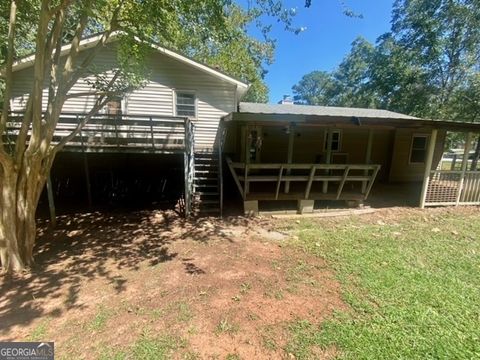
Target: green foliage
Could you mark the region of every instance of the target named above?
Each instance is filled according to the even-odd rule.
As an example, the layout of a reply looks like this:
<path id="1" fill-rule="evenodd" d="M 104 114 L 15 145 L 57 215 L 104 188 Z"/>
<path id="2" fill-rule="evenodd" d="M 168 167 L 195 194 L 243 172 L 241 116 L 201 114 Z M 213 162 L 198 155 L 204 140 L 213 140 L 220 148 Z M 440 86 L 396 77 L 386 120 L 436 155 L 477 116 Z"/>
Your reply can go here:
<path id="1" fill-rule="evenodd" d="M 352 48 L 350 53 L 342 62 L 333 76 L 336 86 L 336 97 L 333 101 L 338 104 L 343 104 L 343 106 L 358 107 L 375 107 L 376 103 L 374 93 L 369 82 L 369 66 L 374 56 L 374 46 L 365 39 L 359 36 L 352 44 Z"/>
<path id="2" fill-rule="evenodd" d="M 264 102 L 268 101 L 268 89 L 264 81 L 265 66 L 273 63 L 274 41 L 270 36 L 273 24 L 281 23 L 286 30 L 298 33 L 304 29 L 293 26 L 294 9 L 286 9 L 281 1 L 259 0 L 249 3 L 248 10 L 232 2 L 223 0 L 201 0 L 197 1 L 175 0 L 147 0 L 141 1 L 131 0 L 120 2 L 116 0 L 103 0 L 97 1 L 83 0 L 70 3 L 65 9 L 65 23 L 62 29 L 62 41 L 65 45 L 72 40 L 80 20 L 87 13 L 88 21 L 83 36 L 96 34 L 108 29 L 121 30 L 127 35 L 122 37 L 122 43 L 119 62 L 125 75 L 123 89 L 141 86 L 146 73 L 141 64 L 145 57 L 145 50 L 133 42 L 134 36 L 148 42 L 153 41 L 176 50 L 199 61 L 204 62 L 252 85 L 244 100 Z M 18 8 L 15 47 L 15 59 L 35 52 L 35 37 L 42 14 L 39 1 L 21 1 Z M 6 39 L 8 27 L 9 1 L 4 1 L 0 5 L 0 67 L 6 57 Z M 249 31 L 252 27 L 257 29 L 262 36 L 258 37 L 250 35 Z M 58 1 L 50 1 L 50 10 L 62 3 Z M 113 16 L 121 5 L 118 16 Z M 304 5 L 309 6 L 308 0 Z"/>
<path id="3" fill-rule="evenodd" d="M 428 118 L 452 119 L 462 121 L 478 121 L 480 117 L 479 77 L 480 55 L 480 3 L 476 0 L 398 0 L 394 3 L 391 31 L 379 37 L 375 46 L 360 38 L 354 41 L 350 52 L 336 70 L 331 73 L 323 73 L 322 77 L 318 79 L 318 72 L 309 73 L 293 88 L 297 101 L 312 104 L 382 108 Z M 310 89 L 315 89 L 320 95 L 312 97 Z M 310 81 L 308 87 L 302 86 L 306 78 Z"/>
<path id="4" fill-rule="evenodd" d="M 333 104 L 332 99 L 336 92 L 336 84 L 330 73 L 322 71 L 314 71 L 303 76 L 299 83 L 293 86 L 294 98 L 294 102 L 309 105 L 329 105 Z"/>
<path id="5" fill-rule="evenodd" d="M 394 222 L 386 220 L 373 223 L 359 219 L 350 219 L 331 224 L 305 221 L 295 226 L 299 239 L 296 243 L 308 252 L 326 259 L 333 268 L 342 284 L 344 298 L 351 308 L 348 312 L 337 313 L 333 319 L 321 324 L 321 328 L 303 321 L 292 325 L 290 329 L 292 337 L 287 349 L 298 358 L 309 358 L 309 348 L 316 347 L 326 348 L 333 346 L 339 349 L 345 359 L 471 359 L 480 357 L 478 327 L 478 300 L 480 293 L 479 257 L 480 243 L 476 234 L 480 233 L 480 221 L 474 212 L 463 214 L 442 212 L 429 217 L 421 213 L 398 219 Z"/>
<path id="6" fill-rule="evenodd" d="M 176 33 L 176 37 L 171 36 L 169 45 L 199 61 L 203 62 L 228 74 L 236 77 L 252 85 L 243 101 L 251 101 L 264 102 L 268 101 L 268 89 L 264 81 L 265 71 L 264 66 L 273 63 L 274 41 L 269 38 L 267 30 L 262 27 L 263 41 L 248 34 L 248 29 L 251 24 L 259 22 L 263 12 L 256 8 L 247 11 L 234 3 L 225 8 L 224 29 L 220 36 L 211 35 L 206 39 L 200 34 L 191 32 L 182 28 Z M 264 25 L 259 23 L 260 28 Z"/>

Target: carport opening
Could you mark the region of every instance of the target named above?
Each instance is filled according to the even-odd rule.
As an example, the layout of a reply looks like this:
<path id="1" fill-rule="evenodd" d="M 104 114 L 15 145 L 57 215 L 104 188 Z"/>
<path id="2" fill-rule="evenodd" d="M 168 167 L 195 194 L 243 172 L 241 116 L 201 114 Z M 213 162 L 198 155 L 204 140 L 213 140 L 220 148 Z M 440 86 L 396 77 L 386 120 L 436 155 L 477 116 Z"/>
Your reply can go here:
<path id="1" fill-rule="evenodd" d="M 174 209 L 183 195 L 184 183 L 183 154 L 140 154 L 118 153 L 86 153 L 86 154 L 66 152 L 57 155 L 51 171 L 51 179 L 55 205 L 57 214 L 64 214 L 81 211 L 123 211 L 149 209 Z M 48 217 L 48 202 L 46 188 L 41 197 L 39 205 L 39 215 Z"/>

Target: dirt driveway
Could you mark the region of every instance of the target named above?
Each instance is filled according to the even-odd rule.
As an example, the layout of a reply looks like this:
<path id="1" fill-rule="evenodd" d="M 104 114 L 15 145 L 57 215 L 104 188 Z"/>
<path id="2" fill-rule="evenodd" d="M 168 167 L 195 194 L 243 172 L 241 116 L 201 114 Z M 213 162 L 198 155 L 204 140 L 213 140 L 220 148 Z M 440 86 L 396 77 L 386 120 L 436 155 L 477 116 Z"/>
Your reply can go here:
<path id="1" fill-rule="evenodd" d="M 211 219 L 187 222 L 172 212 L 150 211 L 127 214 L 83 214 L 62 217 L 53 234 L 40 229 L 35 269 L 30 273 L 12 278 L 0 277 L 0 336 L 2 340 L 54 340 L 58 358 L 107 358 L 120 351 L 127 353 L 140 339 L 161 337 L 176 340 L 168 355 L 174 358 L 207 359 L 265 359 L 292 358 L 285 347 L 289 339 L 288 328 L 297 318 L 319 323 L 336 309 L 344 309 L 339 288 L 333 274 L 319 258 L 312 257 L 284 245 L 287 235 L 271 230 L 272 222 L 260 219 L 233 218 L 222 221 Z M 318 351 L 318 358 L 330 358 L 335 355 L 335 349 Z"/>

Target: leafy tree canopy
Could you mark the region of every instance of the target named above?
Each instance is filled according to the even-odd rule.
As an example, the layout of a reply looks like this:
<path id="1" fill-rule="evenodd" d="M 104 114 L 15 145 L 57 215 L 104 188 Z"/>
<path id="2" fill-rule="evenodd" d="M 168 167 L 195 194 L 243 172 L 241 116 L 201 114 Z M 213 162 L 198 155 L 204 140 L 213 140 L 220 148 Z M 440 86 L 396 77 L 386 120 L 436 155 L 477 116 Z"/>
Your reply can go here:
<path id="1" fill-rule="evenodd" d="M 396 0 L 393 7 L 391 31 L 379 37 L 375 45 L 369 43 L 364 39 L 360 38 L 354 41 L 350 52 L 335 71 L 318 76 L 318 72 L 307 74 L 293 89 L 297 101 L 312 104 L 382 108 L 423 117 L 475 121 L 480 121 L 479 73 L 480 61 L 480 0 Z M 315 89 L 321 93 L 319 96 L 312 96 L 311 89 Z M 308 92 L 302 84 L 310 83 Z"/>

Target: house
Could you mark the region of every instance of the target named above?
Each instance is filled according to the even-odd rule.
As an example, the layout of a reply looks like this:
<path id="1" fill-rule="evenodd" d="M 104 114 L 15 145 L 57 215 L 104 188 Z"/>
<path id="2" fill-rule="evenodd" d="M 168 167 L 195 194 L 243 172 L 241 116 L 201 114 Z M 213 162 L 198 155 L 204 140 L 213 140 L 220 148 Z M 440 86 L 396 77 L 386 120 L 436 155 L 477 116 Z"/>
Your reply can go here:
<path id="1" fill-rule="evenodd" d="M 296 204 L 299 213 L 313 211 L 316 202 L 345 202 L 353 206 L 370 200 L 372 196 L 387 201 L 395 196 L 395 191 L 403 187 L 419 206 L 480 204 L 480 171 L 468 167 L 468 159 L 463 159 L 460 169 L 438 169 L 448 131 L 466 133 L 464 155 L 469 153 L 474 135 L 480 133 L 480 124 L 427 120 L 384 110 L 295 105 L 287 101 L 273 105 L 240 102 L 249 85 L 228 75 L 158 45 L 153 45 L 146 61 L 149 72 L 147 85 L 111 102 L 64 148 L 65 159 L 60 156 L 54 167 L 57 197 L 61 197 L 61 178 L 68 176 L 71 181 L 83 177 L 89 202 L 106 192 L 106 184 L 117 191 L 112 195 L 121 196 L 120 185 L 102 171 L 114 164 L 129 174 L 146 170 L 155 172 L 143 174 L 151 180 L 148 186 L 135 184 L 146 189 L 154 183 L 165 189 L 165 174 L 175 168 L 180 169 L 180 176 L 169 179 L 184 196 L 185 211 L 188 215 L 193 207 L 202 206 L 204 211 L 222 212 L 224 196 L 239 197 L 246 213 L 256 213 L 264 202 Z M 18 62 L 15 66 L 12 106 L 12 118 L 24 109 L 32 77 L 33 56 Z M 57 141 L 68 133 L 93 104 L 95 97 L 81 96 L 69 99 L 65 105 L 55 137 Z M 115 35 L 95 59 L 95 65 L 107 72 L 116 67 L 118 46 Z M 86 74 L 72 89 L 71 93 L 88 92 L 93 75 Z M 98 39 L 94 37 L 81 41 L 82 56 L 86 56 Z M 13 120 L 8 137 L 14 139 L 16 129 Z M 72 175 L 72 171 L 80 172 L 84 175 Z"/>
<path id="2" fill-rule="evenodd" d="M 345 201 L 350 205 L 357 205 L 368 200 L 370 195 L 378 190 L 378 195 L 384 202 L 397 196 L 413 198 L 415 206 L 424 206 L 480 204 L 480 171 L 468 167 L 468 153 L 472 145 L 473 135 L 480 133 L 480 124 L 464 123 L 422 119 L 385 110 L 280 104 L 240 103 L 238 110 L 223 117 L 221 126 L 225 128 L 226 136 L 223 151 L 231 174 L 243 201 L 245 213 L 258 213 L 260 202 L 284 201 L 297 202 L 298 213 L 312 212 L 316 201 Z M 444 152 L 447 132 L 460 132 L 466 134 L 464 158 L 458 170 L 437 168 Z"/>
<path id="3" fill-rule="evenodd" d="M 153 43 L 146 61 L 148 78 L 145 86 L 111 102 L 83 128 L 81 134 L 68 143 L 63 153 L 58 156 L 53 169 L 56 179 L 54 186 L 61 197 L 68 197 L 73 190 L 62 190 L 77 182 L 76 188 L 80 188 L 79 178 L 85 178 L 86 185 L 80 191 L 91 203 L 108 192 L 114 197 L 122 196 L 122 184 L 111 175 L 112 171 L 119 173 L 121 168 L 130 167 L 140 162 L 144 163 L 144 168 L 156 168 L 157 172 L 150 172 L 149 177 L 157 177 L 159 184 L 167 180 L 171 184 L 167 191 L 177 192 L 183 188 L 177 184 L 185 182 L 184 192 L 188 197 L 193 191 L 193 182 L 195 182 L 195 190 L 206 211 L 219 211 L 219 177 L 216 168 L 218 157 L 215 147 L 218 125 L 222 116 L 235 111 L 241 98 L 249 88 L 247 84 L 217 70 Z M 14 115 L 24 110 L 32 82 L 34 54 L 17 62 L 14 66 L 14 82 L 11 106 Z M 78 96 L 66 100 L 54 140 L 58 140 L 69 133 L 79 121 L 94 105 L 96 96 Z M 107 74 L 118 67 L 117 55 L 119 34 L 113 34 L 108 43 L 96 56 L 93 65 Z M 73 86 L 69 93 L 73 95 L 90 92 L 96 77 L 92 74 L 87 74 Z M 86 57 L 101 37 L 95 36 L 81 40 L 79 62 Z M 181 169 L 185 176 L 178 178 L 178 171 L 171 177 L 172 169 Z M 10 128 L 9 138 L 14 139 L 16 129 Z M 44 104 L 47 104 L 48 90 L 44 88 Z M 61 49 L 66 56 L 69 45 Z M 162 184 L 160 189 L 151 192 L 165 191 Z M 184 202 L 187 207 L 192 200 Z M 79 200 L 72 197 L 71 202 Z"/>

